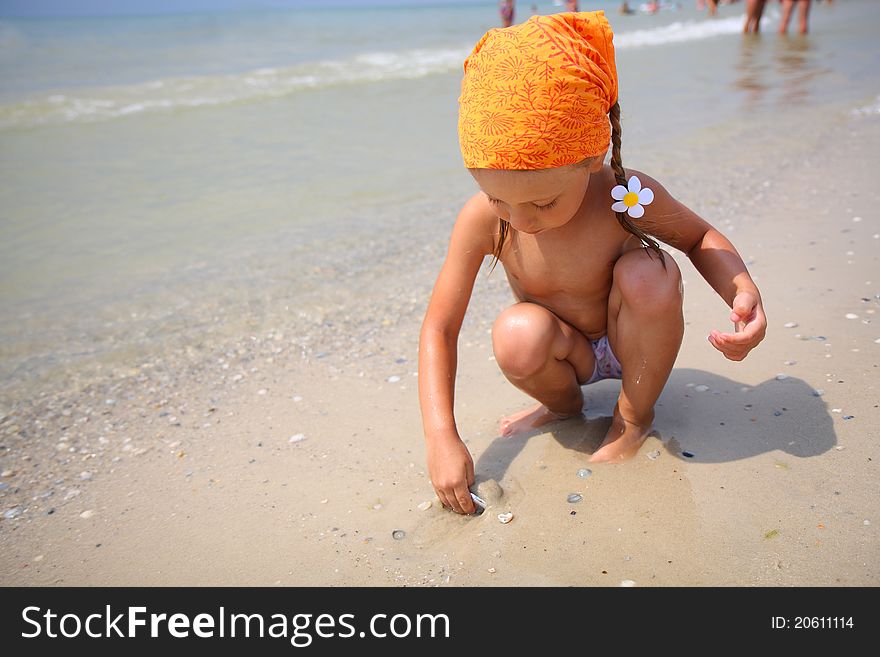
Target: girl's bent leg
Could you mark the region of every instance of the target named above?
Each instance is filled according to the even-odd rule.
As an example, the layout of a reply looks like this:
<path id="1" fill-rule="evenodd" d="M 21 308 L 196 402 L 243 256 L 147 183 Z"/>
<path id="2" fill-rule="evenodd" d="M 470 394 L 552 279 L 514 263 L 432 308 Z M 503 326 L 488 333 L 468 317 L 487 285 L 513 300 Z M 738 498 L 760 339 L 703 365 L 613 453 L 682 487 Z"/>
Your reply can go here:
<path id="1" fill-rule="evenodd" d="M 594 462 L 617 462 L 635 455 L 650 431 L 654 416 L 654 406 L 670 374 L 683 338 L 682 293 L 680 272 L 672 258 L 664 253 L 665 269 L 656 257 L 640 249 L 625 253 L 615 264 L 612 289 L 609 297 L 608 334 L 610 344 L 621 365 L 622 375 L 621 390 L 611 426 L 603 442 L 590 459 Z"/>
<path id="2" fill-rule="evenodd" d="M 494 355 L 499 366 L 510 382 L 540 402 L 539 406 L 501 419 L 501 435 L 509 435 L 518 431 L 536 427 L 553 420 L 574 416 L 581 413 L 583 400 L 580 384 L 591 376 L 595 362 L 590 344 L 585 336 L 540 305 L 524 302 L 506 309 L 495 321 L 492 331 Z"/>

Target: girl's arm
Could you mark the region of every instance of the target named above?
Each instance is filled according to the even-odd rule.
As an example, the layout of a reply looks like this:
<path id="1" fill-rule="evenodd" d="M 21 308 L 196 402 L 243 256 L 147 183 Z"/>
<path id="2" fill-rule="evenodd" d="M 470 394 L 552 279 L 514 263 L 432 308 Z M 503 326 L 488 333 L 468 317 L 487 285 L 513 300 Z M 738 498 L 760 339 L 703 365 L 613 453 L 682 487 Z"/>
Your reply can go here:
<path id="1" fill-rule="evenodd" d="M 474 469 L 472 457 L 459 436 L 454 417 L 454 392 L 457 361 L 457 345 L 460 329 L 467 309 L 475 279 L 485 256 L 493 251 L 493 232 L 497 231 L 498 221 L 483 194 L 479 193 L 466 203 L 455 223 L 446 258 L 436 281 L 421 330 L 419 348 L 419 397 L 426 443 L 429 476 L 440 502 L 460 513 L 471 513 L 475 510 L 467 488 L 474 483 Z"/>
<path id="2" fill-rule="evenodd" d="M 734 325 L 734 332 L 722 332 L 713 329 L 708 337 L 710 343 L 730 360 L 740 361 L 764 339 L 767 323 L 759 291 L 740 256 L 731 242 L 719 231 L 671 196 L 655 179 L 636 171 L 628 171 L 628 175 L 637 175 L 644 186 L 654 190 L 654 202 L 645 207 L 645 216 L 635 222 L 646 232 L 686 253 L 701 275 L 732 309 L 729 319 Z"/>

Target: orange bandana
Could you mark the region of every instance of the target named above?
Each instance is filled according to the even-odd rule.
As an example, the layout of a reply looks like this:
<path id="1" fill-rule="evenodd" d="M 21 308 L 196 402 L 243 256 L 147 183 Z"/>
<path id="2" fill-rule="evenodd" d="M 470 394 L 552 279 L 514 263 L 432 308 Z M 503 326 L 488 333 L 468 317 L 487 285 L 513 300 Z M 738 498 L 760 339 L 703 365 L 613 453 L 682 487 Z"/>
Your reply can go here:
<path id="1" fill-rule="evenodd" d="M 611 28 L 602 11 L 534 16 L 522 24 L 508 28 L 491 30 L 485 34 L 465 61 L 459 112 L 459 139 L 465 165 L 469 168 L 532 170 L 570 165 L 600 154 L 609 146 L 611 132 L 608 111 L 617 99 L 618 87 Z"/>

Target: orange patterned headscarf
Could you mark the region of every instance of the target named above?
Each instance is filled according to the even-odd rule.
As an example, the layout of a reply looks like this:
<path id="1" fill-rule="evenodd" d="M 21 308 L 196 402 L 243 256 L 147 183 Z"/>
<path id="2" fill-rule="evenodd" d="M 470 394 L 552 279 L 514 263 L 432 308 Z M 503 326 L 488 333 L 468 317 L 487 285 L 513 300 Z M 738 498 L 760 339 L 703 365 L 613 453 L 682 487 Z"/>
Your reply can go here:
<path id="1" fill-rule="evenodd" d="M 611 28 L 602 11 L 534 16 L 522 24 L 508 28 L 491 30 L 485 34 L 465 61 L 459 112 L 459 139 L 465 165 L 469 168 L 532 170 L 570 165 L 603 153 L 609 144 L 611 134 L 608 112 L 617 99 L 618 87 Z"/>

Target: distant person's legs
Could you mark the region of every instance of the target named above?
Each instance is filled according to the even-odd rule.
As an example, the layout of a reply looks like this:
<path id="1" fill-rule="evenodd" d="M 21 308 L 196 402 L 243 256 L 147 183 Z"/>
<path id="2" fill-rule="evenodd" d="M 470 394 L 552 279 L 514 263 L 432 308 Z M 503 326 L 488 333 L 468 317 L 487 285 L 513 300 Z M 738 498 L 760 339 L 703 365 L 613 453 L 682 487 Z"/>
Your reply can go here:
<path id="1" fill-rule="evenodd" d="M 799 29 L 801 34 L 807 34 L 808 30 L 808 22 L 811 0 L 799 0 Z"/>
<path id="2" fill-rule="evenodd" d="M 787 33 L 789 23 L 794 7 L 796 1 L 799 5 L 799 30 L 802 35 L 808 33 L 808 19 L 811 0 L 782 0 L 783 4 L 782 11 L 783 11 L 780 22 L 779 33 L 782 34 Z"/>
<path id="3" fill-rule="evenodd" d="M 708 10 L 709 15 L 712 16 L 716 15 L 717 11 L 718 0 L 707 0 Z"/>
<path id="4" fill-rule="evenodd" d="M 755 33 L 759 32 L 761 18 L 765 6 L 766 0 L 746 0 L 746 20 L 743 31 L 746 33 L 750 32 Z"/>

